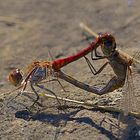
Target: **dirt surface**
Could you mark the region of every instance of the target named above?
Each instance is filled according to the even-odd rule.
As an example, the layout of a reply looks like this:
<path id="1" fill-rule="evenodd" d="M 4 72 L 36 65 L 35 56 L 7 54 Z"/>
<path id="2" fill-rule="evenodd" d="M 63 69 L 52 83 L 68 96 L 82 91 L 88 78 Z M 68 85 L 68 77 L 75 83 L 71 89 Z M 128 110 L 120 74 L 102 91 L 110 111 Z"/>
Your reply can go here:
<path id="1" fill-rule="evenodd" d="M 113 33 L 116 39 L 118 48 L 132 55 L 134 55 L 139 49 L 140 39 L 140 0 L 134 0 L 130 1 L 124 0 L 79 0 L 22 0 L 1 0 L 0 3 L 0 79 L 0 105 L 1 105 L 16 95 L 17 91 L 12 94 L 5 93 L 15 88 L 7 81 L 7 74 L 15 67 L 25 69 L 27 65 L 36 60 L 52 60 L 72 55 L 84 48 L 88 46 L 88 42 L 82 42 L 82 32 L 79 26 L 79 22 L 84 22 L 96 32 L 108 32 Z M 5 140 L 13 140 L 17 139 L 24 140 L 76 140 L 113 140 L 118 138 L 118 130 L 117 126 L 118 122 L 118 113 L 105 112 L 97 109 L 82 106 L 75 104 L 61 102 L 61 109 L 56 100 L 41 97 L 41 102 L 46 107 L 38 109 L 38 107 L 31 113 L 25 109 L 33 103 L 30 99 L 23 95 L 10 102 L 9 108 L 6 107 L 1 110 L 0 121 L 0 139 Z M 46 84 L 49 89 L 54 91 L 56 95 L 82 101 L 92 100 L 93 102 L 98 100 L 101 105 L 110 105 L 119 106 L 118 100 L 122 97 L 122 89 L 119 89 L 107 95 L 98 96 L 75 87 L 67 82 L 60 80 L 63 85 L 68 92 L 63 92 L 60 86 L 57 82 L 53 82 Z M 68 65 L 61 69 L 67 74 L 72 76 L 78 80 L 86 83 L 100 87 L 104 86 L 114 74 L 112 70 L 109 66 L 99 75 L 95 76 L 92 75 L 84 59 L 82 57 L 81 59 Z M 140 123 L 139 119 L 133 118 L 127 118 L 130 123 L 121 122 L 123 131 L 122 139 L 131 140 L 140 140 Z M 94 62 L 94 66 L 98 68 L 103 64 L 105 60 Z M 138 77 L 134 76 L 134 84 L 137 85 L 137 91 L 139 91 Z M 48 54 L 49 50 L 53 57 L 52 59 Z M 35 112 L 40 109 L 40 112 Z M 31 91 L 30 87 L 27 88 Z M 62 106 L 64 107 L 62 111 Z"/>

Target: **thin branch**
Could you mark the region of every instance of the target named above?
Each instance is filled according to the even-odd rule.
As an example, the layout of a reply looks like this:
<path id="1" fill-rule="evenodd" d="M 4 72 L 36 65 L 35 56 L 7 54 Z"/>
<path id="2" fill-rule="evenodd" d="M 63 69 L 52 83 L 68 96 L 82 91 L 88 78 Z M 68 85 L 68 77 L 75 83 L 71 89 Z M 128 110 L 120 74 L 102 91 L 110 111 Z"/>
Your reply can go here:
<path id="1" fill-rule="evenodd" d="M 72 103 L 79 104 L 84 106 L 93 107 L 96 109 L 99 109 L 105 111 L 114 112 L 121 113 L 124 111 L 118 108 L 116 108 L 109 106 L 104 106 L 96 105 L 94 102 L 90 101 L 84 101 L 86 102 L 83 101 L 75 100 L 67 98 L 59 97 L 57 95 L 57 99 L 64 101 L 71 102 Z M 51 95 L 44 93 L 39 93 L 39 95 L 44 97 L 44 96 L 48 98 L 56 99 L 56 96 Z M 138 118 L 140 118 L 140 113 L 136 112 L 129 112 L 128 115 Z M 23 93 L 28 94 L 33 94 L 33 92 L 23 91 Z"/>

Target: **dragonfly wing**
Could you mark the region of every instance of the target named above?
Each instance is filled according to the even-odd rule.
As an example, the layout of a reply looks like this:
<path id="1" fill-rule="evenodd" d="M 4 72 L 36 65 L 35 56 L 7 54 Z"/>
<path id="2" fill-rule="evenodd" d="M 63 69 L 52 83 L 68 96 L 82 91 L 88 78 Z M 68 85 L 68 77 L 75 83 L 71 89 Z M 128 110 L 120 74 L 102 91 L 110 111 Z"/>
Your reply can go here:
<path id="1" fill-rule="evenodd" d="M 125 82 L 123 89 L 123 96 L 121 104 L 121 107 L 124 113 L 125 116 L 126 114 L 127 116 L 128 112 L 132 111 L 136 108 L 135 105 L 135 91 L 133 82 L 133 78 L 131 69 L 128 67 L 127 70 Z"/>

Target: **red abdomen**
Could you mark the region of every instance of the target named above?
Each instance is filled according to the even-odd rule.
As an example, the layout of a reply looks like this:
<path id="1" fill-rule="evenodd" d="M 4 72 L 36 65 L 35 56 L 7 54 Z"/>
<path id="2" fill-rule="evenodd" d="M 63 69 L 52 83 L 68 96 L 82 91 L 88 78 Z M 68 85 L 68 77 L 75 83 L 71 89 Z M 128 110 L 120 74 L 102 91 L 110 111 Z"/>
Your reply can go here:
<path id="1" fill-rule="evenodd" d="M 93 42 L 90 46 L 84 49 L 78 53 L 72 56 L 67 57 L 67 58 L 58 59 L 56 60 L 52 63 L 52 67 L 54 70 L 58 70 L 64 66 L 72 62 L 77 60 L 86 55 L 90 52 L 96 47 L 96 43 Z"/>

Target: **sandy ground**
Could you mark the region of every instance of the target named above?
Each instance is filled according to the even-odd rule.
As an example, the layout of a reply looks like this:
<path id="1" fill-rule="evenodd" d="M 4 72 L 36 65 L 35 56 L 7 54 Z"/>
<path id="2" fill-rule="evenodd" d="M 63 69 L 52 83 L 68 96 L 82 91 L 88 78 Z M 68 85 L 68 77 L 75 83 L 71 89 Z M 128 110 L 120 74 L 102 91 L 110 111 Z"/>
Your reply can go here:
<path id="1" fill-rule="evenodd" d="M 7 74 L 14 68 L 17 67 L 23 69 L 34 60 L 51 60 L 68 56 L 73 54 L 88 46 L 87 42 L 81 42 L 82 38 L 82 32 L 79 26 L 79 22 L 84 22 L 96 32 L 108 32 L 113 33 L 116 38 L 118 48 L 132 55 L 138 52 L 140 43 L 139 39 L 140 35 L 140 0 L 132 0 L 132 3 L 129 5 L 127 0 L 79 0 L 81 1 L 73 0 L 12 0 L 1 0 L 0 3 L 0 81 L 0 106 L 9 99 L 13 97 L 16 92 L 11 95 L 5 93 L 15 88 L 7 82 Z M 45 106 L 40 112 L 32 114 L 25 110 L 25 106 L 29 107 L 33 103 L 30 99 L 24 96 L 19 97 L 10 103 L 12 107 L 3 109 L 0 118 L 0 139 L 5 140 L 19 139 L 22 140 L 89 140 L 112 140 L 117 139 L 118 131 L 117 125 L 118 121 L 118 114 L 114 113 L 104 112 L 100 110 L 69 103 L 60 102 L 62 106 L 64 105 L 65 109 L 61 110 L 56 100 L 41 98 L 41 102 Z M 112 105 L 119 106 L 118 100 L 122 94 L 122 89 L 117 90 L 104 96 L 96 96 L 95 94 L 87 92 L 75 87 L 64 81 L 60 80 L 65 88 L 69 92 L 63 92 L 57 82 L 48 83 L 47 87 L 55 92 L 58 96 L 66 97 L 83 101 L 91 100 L 92 101 L 99 100 L 101 105 Z M 86 83 L 100 87 L 104 86 L 107 82 L 114 74 L 111 68 L 107 67 L 100 75 L 96 76 L 92 75 L 83 58 L 68 65 L 62 69 L 64 72 L 74 77 L 78 80 Z M 133 118 L 127 118 L 130 123 L 122 123 L 123 132 L 122 139 L 129 140 L 140 140 L 140 123 L 139 119 Z M 139 81 L 138 76 L 133 76 L 134 83 L 138 92 L 140 90 L 138 81 Z M 104 60 L 94 63 L 96 68 L 100 67 L 104 62 Z M 50 58 L 48 54 L 49 50 L 54 58 Z"/>

